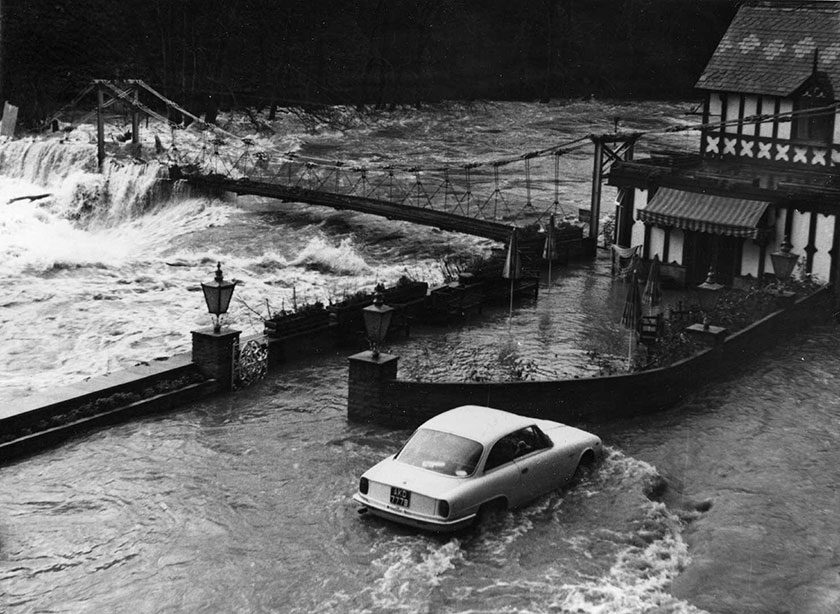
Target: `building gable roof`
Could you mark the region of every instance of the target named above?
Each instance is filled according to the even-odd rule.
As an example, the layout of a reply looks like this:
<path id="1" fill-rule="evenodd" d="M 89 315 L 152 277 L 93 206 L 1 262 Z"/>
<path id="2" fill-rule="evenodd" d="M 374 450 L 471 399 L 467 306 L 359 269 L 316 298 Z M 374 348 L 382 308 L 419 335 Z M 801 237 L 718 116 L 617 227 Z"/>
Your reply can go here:
<path id="1" fill-rule="evenodd" d="M 790 96 L 814 74 L 815 50 L 817 59 L 816 70 L 829 80 L 836 92 L 840 83 L 840 1 L 806 2 L 782 2 L 755 2 L 741 6 L 696 85 L 698 89 L 784 96 Z"/>

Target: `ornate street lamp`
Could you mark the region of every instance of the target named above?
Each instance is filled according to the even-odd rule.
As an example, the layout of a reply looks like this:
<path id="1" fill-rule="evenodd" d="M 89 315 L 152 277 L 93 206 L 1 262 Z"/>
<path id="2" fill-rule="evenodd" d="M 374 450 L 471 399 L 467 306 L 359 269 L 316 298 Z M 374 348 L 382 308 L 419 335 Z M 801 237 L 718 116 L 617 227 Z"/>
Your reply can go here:
<path id="1" fill-rule="evenodd" d="M 770 254 L 771 259 L 775 275 L 778 281 L 783 282 L 789 279 L 799 258 L 797 254 L 791 253 L 792 246 L 787 236 L 785 236 L 782 242 L 779 250 Z"/>
<path id="2" fill-rule="evenodd" d="M 706 280 L 697 286 L 700 305 L 703 315 L 703 326 L 704 330 L 708 330 L 710 325 L 709 323 L 708 314 L 716 305 L 719 299 L 720 293 L 725 285 L 717 283 L 715 274 L 714 265 L 710 265 Z"/>
<path id="3" fill-rule="evenodd" d="M 221 315 L 227 312 L 236 285 L 236 281 L 224 281 L 221 267 L 221 263 L 219 262 L 215 273 L 215 277 L 213 281 L 201 284 L 208 310 L 209 313 L 214 316 L 214 333 L 220 333 L 221 325 L 220 319 Z"/>
<path id="4" fill-rule="evenodd" d="M 383 295 L 377 291 L 374 298 L 373 304 L 366 307 L 362 310 L 367 334 L 371 349 L 371 357 L 378 360 L 380 349 L 384 340 L 391 322 L 394 309 L 384 303 Z"/>

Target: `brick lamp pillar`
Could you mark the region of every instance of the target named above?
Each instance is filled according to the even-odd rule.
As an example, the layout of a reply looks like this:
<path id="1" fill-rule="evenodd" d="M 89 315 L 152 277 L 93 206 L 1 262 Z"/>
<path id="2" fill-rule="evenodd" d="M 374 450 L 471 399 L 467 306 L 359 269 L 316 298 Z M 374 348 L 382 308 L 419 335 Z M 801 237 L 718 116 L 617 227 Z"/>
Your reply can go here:
<path id="1" fill-rule="evenodd" d="M 370 350 L 349 356 L 348 420 L 359 422 L 377 421 L 375 416 L 383 416 L 388 414 L 391 408 L 388 401 L 387 388 L 388 383 L 396 379 L 398 360 L 397 356 L 381 353 L 376 356 Z"/>
<path id="2" fill-rule="evenodd" d="M 218 383 L 218 390 L 222 392 L 228 392 L 233 389 L 234 375 L 241 331 L 227 329 L 222 331 L 215 331 L 213 327 L 201 330 L 192 331 L 192 361 L 206 377 L 215 379 Z"/>

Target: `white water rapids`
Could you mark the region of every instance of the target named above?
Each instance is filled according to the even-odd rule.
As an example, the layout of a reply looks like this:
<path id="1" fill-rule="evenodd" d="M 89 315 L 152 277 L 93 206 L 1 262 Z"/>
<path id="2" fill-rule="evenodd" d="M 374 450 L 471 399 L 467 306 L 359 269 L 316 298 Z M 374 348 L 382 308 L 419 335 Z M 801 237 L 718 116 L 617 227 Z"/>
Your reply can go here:
<path id="1" fill-rule="evenodd" d="M 346 423 L 346 351 L 340 350 L 288 364 L 251 389 L 190 405 L 164 416 L 95 432 L 0 469 L 0 609 L 15 614 L 34 612 L 469 612 L 633 614 L 821 614 L 836 611 L 840 544 L 836 526 L 838 469 L 837 330 L 829 325 L 787 341 L 731 381 L 717 382 L 672 411 L 631 420 L 587 425 L 609 445 L 610 455 L 583 485 L 552 494 L 470 535 L 438 539 L 357 515 L 350 498 L 362 471 L 397 448 L 407 432 Z M 497 246 L 489 242 L 364 216 L 293 204 L 283 207 L 258 199 L 218 201 L 181 196 L 150 202 L 147 189 L 159 172 L 154 162 L 123 160 L 97 175 L 90 128 L 65 135 L 69 142 L 21 140 L 0 145 L 0 340 L 0 401 L 189 349 L 189 330 L 209 325 L 199 287 L 221 261 L 227 277 L 240 280 L 229 321 L 247 333 L 262 329 L 255 311 L 333 297 L 407 274 L 434 283 L 440 280 L 439 259 L 454 254 L 482 254 Z M 385 115 L 351 127 L 305 129 L 286 117 L 276 127 L 283 146 L 338 159 L 386 161 L 390 156 L 435 161 L 530 150 L 591 132 L 611 130 L 618 114 L 630 129 L 675 125 L 691 106 L 659 103 L 615 104 L 593 101 L 542 105 L 522 103 L 452 104 Z M 465 327 L 420 328 L 395 348 L 404 372 L 465 379 L 478 365 L 498 364 L 513 351 L 519 364 L 567 377 L 592 373 L 591 353 L 622 356 L 626 338 L 615 314 L 625 290 L 612 279 L 606 258 L 593 262 L 558 269 L 537 302 L 519 305 L 510 324 L 505 309 L 492 309 Z M 584 153 L 564 158 L 563 199 L 569 213 L 587 204 L 591 158 Z M 691 134 L 661 138 L 650 147 L 692 146 Z M 703 514 L 691 507 L 698 500 L 712 504 Z M 47 194 L 49 198 L 10 201 L 17 196 Z M 506 375 L 509 363 L 487 373 Z"/>

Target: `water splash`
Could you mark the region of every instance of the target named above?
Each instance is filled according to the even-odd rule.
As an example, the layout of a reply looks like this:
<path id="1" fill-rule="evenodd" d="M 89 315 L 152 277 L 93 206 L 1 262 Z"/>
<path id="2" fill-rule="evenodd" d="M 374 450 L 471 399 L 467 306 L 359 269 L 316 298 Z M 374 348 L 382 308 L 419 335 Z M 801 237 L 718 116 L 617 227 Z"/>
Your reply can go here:
<path id="1" fill-rule="evenodd" d="M 293 266 L 306 266 L 311 269 L 336 273 L 356 275 L 370 273 L 372 269 L 361 256 L 351 240 L 347 238 L 341 240 L 340 244 L 336 247 L 329 244 L 321 237 L 315 236 L 307 245 L 289 264 Z"/>
<path id="2" fill-rule="evenodd" d="M 51 187 L 58 185 L 69 176 L 80 171 L 94 174 L 97 170 L 96 146 L 86 143 L 72 142 L 56 139 L 43 139 L 28 138 L 24 139 L 11 140 L 0 143 L 0 172 L 7 177 L 21 179 L 36 185 Z"/>
<path id="3" fill-rule="evenodd" d="M 87 143 L 54 138 L 39 139 L 29 138 L 0 143 L 0 174 L 29 185 L 30 194 L 49 192 L 51 197 L 39 205 L 46 205 L 59 216 L 75 221 L 79 225 L 113 226 L 142 214 L 165 200 L 166 194 L 160 190 L 161 164 L 155 161 L 147 162 L 137 159 L 106 159 L 101 174 L 97 170 L 98 166 L 95 147 Z"/>
<path id="4" fill-rule="evenodd" d="M 25 274 L 40 275 L 57 269 L 72 269 L 89 267 L 118 270 L 126 266 L 159 256 L 171 247 L 175 238 L 210 226 L 225 224 L 230 209 L 222 206 L 211 206 L 206 200 L 190 199 L 159 209 L 147 215 L 113 226 L 104 225 L 82 228 L 49 207 L 40 206 L 36 203 L 19 203 L 12 207 L 8 207 L 0 221 L 0 274 L 10 276 Z"/>
<path id="5" fill-rule="evenodd" d="M 569 544 L 575 549 L 602 552 L 606 549 L 615 549 L 613 563 L 606 572 L 595 576 L 581 575 L 577 581 L 569 582 L 566 575 L 556 577 L 560 590 L 554 595 L 551 608 L 585 614 L 642 614 L 655 605 L 662 613 L 677 614 L 701 614 L 703 611 L 668 594 L 667 590 L 671 582 L 690 562 L 687 545 L 682 537 L 684 524 L 680 516 L 661 503 L 648 498 L 651 483 L 662 479 L 655 467 L 643 461 L 627 456 L 617 449 L 607 448 L 607 456 L 591 484 L 583 484 L 583 495 L 593 498 L 593 505 L 598 503 L 597 493 L 611 490 L 618 495 L 625 491 L 645 495 L 636 505 L 640 513 L 629 526 L 612 528 L 606 526 L 588 536 L 576 536 Z M 630 499 L 620 502 L 627 507 L 631 505 Z"/>
<path id="6" fill-rule="evenodd" d="M 463 554 L 459 540 L 452 539 L 442 544 L 429 543 L 424 550 L 418 550 L 415 544 L 406 544 L 396 548 L 390 548 L 384 557 L 372 563 L 382 572 L 380 578 L 374 582 L 371 595 L 374 606 L 384 612 L 404 612 L 419 613 L 435 611 L 433 594 L 442 582 L 444 574 L 454 568 L 458 562 L 463 561 Z"/>

